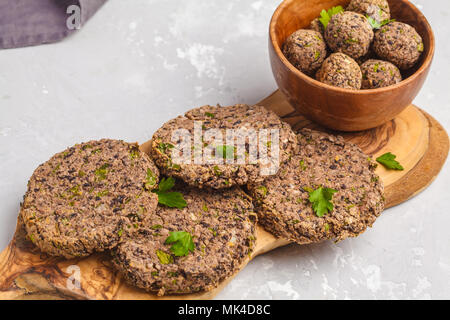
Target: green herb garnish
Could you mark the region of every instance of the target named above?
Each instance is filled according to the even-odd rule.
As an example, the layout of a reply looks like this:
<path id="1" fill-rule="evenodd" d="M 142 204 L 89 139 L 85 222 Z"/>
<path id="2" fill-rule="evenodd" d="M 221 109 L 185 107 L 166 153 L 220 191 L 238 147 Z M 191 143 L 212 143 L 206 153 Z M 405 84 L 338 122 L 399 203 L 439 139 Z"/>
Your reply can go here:
<path id="1" fill-rule="evenodd" d="M 69 191 L 72 195 L 68 198 L 71 199 L 72 199 L 76 197 L 76 196 L 80 196 L 82 193 L 79 186 L 77 185 L 69 189 Z"/>
<path id="2" fill-rule="evenodd" d="M 380 64 L 378 63 L 377 62 L 374 66 L 374 70 L 373 68 L 374 72 L 378 72 Z"/>
<path id="3" fill-rule="evenodd" d="M 419 43 L 417 48 L 418 52 L 423 52 L 424 50 L 424 44 L 423 43 Z"/>
<path id="4" fill-rule="evenodd" d="M 232 146 L 222 145 L 218 146 L 216 146 L 216 154 L 220 157 L 226 159 L 234 159 L 235 157 L 235 153 L 236 147 Z"/>
<path id="5" fill-rule="evenodd" d="M 130 157 L 132 160 L 136 159 L 140 157 L 140 152 L 138 148 L 136 147 L 132 147 L 130 151 Z"/>
<path id="6" fill-rule="evenodd" d="M 334 7 L 328 10 L 322 10 L 320 14 L 319 21 L 321 22 L 325 29 L 326 29 L 328 24 L 333 16 L 339 13 L 344 12 L 344 10 L 342 6 L 336 6 L 338 7 Z"/>
<path id="7" fill-rule="evenodd" d="M 405 169 L 400 165 L 400 163 L 399 162 L 395 160 L 397 156 L 389 152 L 385 154 L 384 154 L 376 159 L 376 161 L 384 166 L 385 168 L 393 170 L 397 170 L 401 171 Z"/>
<path id="8" fill-rule="evenodd" d="M 145 185 L 144 185 L 146 190 L 152 190 L 156 184 L 157 180 L 156 176 L 150 168 L 148 168 L 147 171 L 146 179 L 145 181 Z"/>
<path id="9" fill-rule="evenodd" d="M 173 145 L 169 143 L 161 143 L 163 142 L 159 143 L 157 148 L 163 153 L 166 153 L 166 151 L 174 148 L 174 145 Z"/>
<path id="10" fill-rule="evenodd" d="M 329 188 L 318 187 L 320 188 L 308 193 L 310 194 L 309 200 L 312 204 L 314 211 L 318 217 L 322 217 L 326 214 L 333 210 L 334 207 L 331 201 L 334 193 L 338 191 L 333 189 Z"/>
<path id="11" fill-rule="evenodd" d="M 161 250 L 156 250 L 156 253 L 161 264 L 165 265 L 170 264 L 172 264 L 174 260 L 173 261 L 173 257 L 169 254 Z"/>
<path id="12" fill-rule="evenodd" d="M 108 168 L 111 166 L 107 163 L 106 163 L 96 170 L 94 174 L 98 177 L 99 180 L 103 180 L 106 179 L 108 172 Z"/>
<path id="13" fill-rule="evenodd" d="M 319 51 L 316 51 L 315 54 L 315 60 L 318 60 L 320 58 L 321 54 Z"/>
<path id="14" fill-rule="evenodd" d="M 359 43 L 359 40 L 358 39 L 348 38 L 347 40 L 346 38 L 346 43 L 350 44 L 355 43 Z"/>
<path id="15" fill-rule="evenodd" d="M 392 22 L 395 22 L 395 19 L 388 19 L 381 21 L 381 22 L 377 20 L 370 16 L 366 16 L 370 25 L 371 25 L 373 29 L 379 29 L 384 26 Z"/>
<path id="16" fill-rule="evenodd" d="M 183 231 L 179 231 L 175 232 L 169 232 L 169 237 L 165 240 L 165 244 L 172 244 L 170 249 L 173 254 L 178 257 L 183 256 L 187 256 L 190 252 L 194 252 L 195 246 L 190 233 Z"/>
<path id="17" fill-rule="evenodd" d="M 82 149 L 83 151 L 87 149 L 89 149 L 93 148 L 93 146 L 89 144 L 85 145 L 82 147 Z"/>
<path id="18" fill-rule="evenodd" d="M 60 169 L 61 165 L 61 163 L 58 163 L 52 171 L 52 174 L 56 174 L 56 172 Z"/>
<path id="19" fill-rule="evenodd" d="M 211 118 L 215 118 L 215 114 L 209 112 L 205 112 L 205 114 L 206 116 Z"/>
<path id="20" fill-rule="evenodd" d="M 262 197 L 265 198 L 268 192 L 268 190 L 265 186 L 261 186 L 256 189 L 258 190 L 262 193 Z"/>
<path id="21" fill-rule="evenodd" d="M 109 194 L 109 191 L 107 190 L 103 190 L 105 191 L 101 191 L 96 194 L 97 195 L 95 196 L 100 198 Z"/>
<path id="22" fill-rule="evenodd" d="M 182 194 L 178 192 L 168 192 L 173 188 L 175 184 L 175 179 L 171 177 L 167 178 L 163 178 L 160 183 L 157 190 L 152 191 L 157 194 L 159 203 L 165 205 L 169 207 L 181 209 L 186 208 L 187 204 Z"/>
<path id="23" fill-rule="evenodd" d="M 214 172 L 216 176 L 221 176 L 222 174 L 222 173 L 217 165 L 213 167 Z"/>
<path id="24" fill-rule="evenodd" d="M 217 233 L 215 229 L 213 228 L 209 228 L 209 229 L 212 233 L 215 238 L 217 235 Z"/>
<path id="25" fill-rule="evenodd" d="M 305 162 L 302 158 L 302 160 L 300 160 L 299 165 L 301 170 L 304 171 L 307 169 L 307 165 L 306 167 Z"/>

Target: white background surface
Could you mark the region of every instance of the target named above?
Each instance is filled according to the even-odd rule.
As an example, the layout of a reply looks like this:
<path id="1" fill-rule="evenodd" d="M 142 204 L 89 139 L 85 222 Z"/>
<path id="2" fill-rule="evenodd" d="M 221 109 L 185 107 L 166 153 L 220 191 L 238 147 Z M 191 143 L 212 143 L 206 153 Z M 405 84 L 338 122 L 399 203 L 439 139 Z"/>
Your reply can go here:
<path id="1" fill-rule="evenodd" d="M 135 0 L 131 1 L 110 0 L 87 24 L 81 31 L 61 43 L 30 48 L 0 51 L 0 248 L 6 247 L 14 232 L 19 205 L 26 188 L 27 181 L 36 167 L 54 154 L 78 142 L 106 137 L 145 142 L 162 123 L 193 107 L 209 104 L 255 103 L 276 89 L 269 65 L 267 46 L 269 20 L 280 0 L 232 0 L 222 1 L 200 0 L 167 1 L 163 0 Z M 256 258 L 218 297 L 225 299 L 339 299 L 348 298 L 363 299 L 450 298 L 450 246 L 449 165 L 443 171 L 430 188 L 409 202 L 386 211 L 370 230 L 358 238 L 345 241 L 336 245 L 332 242 L 301 247 L 293 245 Z M 448 34 L 448 22 L 450 18 L 450 2 L 446 0 L 414 0 L 432 24 L 437 40 L 436 56 L 431 74 L 415 103 L 430 113 L 450 130 L 450 50 Z"/>

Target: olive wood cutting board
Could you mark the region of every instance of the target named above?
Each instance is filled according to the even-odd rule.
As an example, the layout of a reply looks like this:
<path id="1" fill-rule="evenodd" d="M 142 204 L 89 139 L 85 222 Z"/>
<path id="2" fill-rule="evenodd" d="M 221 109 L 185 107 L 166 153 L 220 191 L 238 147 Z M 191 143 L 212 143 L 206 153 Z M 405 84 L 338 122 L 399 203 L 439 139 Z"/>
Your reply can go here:
<path id="1" fill-rule="evenodd" d="M 196 294 L 158 297 L 126 284 L 117 272 L 112 269 L 107 254 L 96 254 L 84 259 L 65 260 L 60 258 L 53 258 L 41 253 L 26 238 L 20 220 L 15 235 L 8 247 L 0 255 L 0 299 L 211 299 L 217 294 L 231 281 L 232 277 L 226 280 L 217 288 L 211 291 Z M 440 171 L 447 157 L 449 146 L 448 135 L 440 124 L 428 114 L 416 107 L 411 105 L 394 120 L 378 128 L 362 132 L 343 134 L 344 138 L 359 145 L 367 154 L 376 157 L 387 152 L 394 152 L 405 171 L 389 171 L 380 166 L 376 170 L 385 184 L 387 208 L 400 204 L 421 192 L 433 181 Z M 274 111 L 293 126 L 294 130 L 306 127 L 319 130 L 324 130 L 304 118 L 291 107 L 280 92 L 278 91 L 259 103 Z M 288 244 L 287 240 L 277 239 L 258 226 L 256 248 L 251 258 L 244 262 L 241 269 L 256 256 Z M 149 152 L 149 142 L 142 144 L 141 149 L 145 152 Z M 77 286 L 77 278 L 81 284 Z"/>

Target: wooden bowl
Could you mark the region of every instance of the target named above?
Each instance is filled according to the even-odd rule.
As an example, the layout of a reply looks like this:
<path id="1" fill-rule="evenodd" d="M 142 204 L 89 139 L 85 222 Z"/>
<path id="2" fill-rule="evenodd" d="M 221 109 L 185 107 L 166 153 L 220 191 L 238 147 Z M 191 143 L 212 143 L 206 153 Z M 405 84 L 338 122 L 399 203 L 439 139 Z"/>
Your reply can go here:
<path id="1" fill-rule="evenodd" d="M 430 69 L 435 49 L 435 40 L 431 27 L 422 13 L 412 4 L 406 0 L 388 0 L 391 8 L 391 15 L 398 21 L 412 25 L 422 37 L 424 42 L 424 51 L 419 62 L 409 73 L 403 75 L 405 79 L 398 84 L 385 88 L 366 90 L 352 90 L 339 88 L 322 83 L 306 75 L 297 69 L 286 59 L 281 50 L 283 44 L 288 36 L 300 28 L 308 28 L 311 21 L 319 15 L 322 9 L 327 9 L 339 5 L 346 7 L 350 1 L 346 0 L 285 0 L 276 10 L 271 20 L 270 29 L 269 51 L 273 74 L 280 89 L 294 107 L 305 116 L 318 123 L 331 129 L 343 131 L 359 131 L 377 127 L 393 119 L 406 108 L 410 105 L 422 87 Z"/>

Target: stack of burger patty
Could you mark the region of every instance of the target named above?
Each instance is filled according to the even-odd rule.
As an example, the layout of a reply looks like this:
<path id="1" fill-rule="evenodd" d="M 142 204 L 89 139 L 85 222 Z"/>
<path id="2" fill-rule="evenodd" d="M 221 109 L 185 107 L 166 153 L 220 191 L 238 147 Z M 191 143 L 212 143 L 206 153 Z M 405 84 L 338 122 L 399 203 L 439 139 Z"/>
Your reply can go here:
<path id="1" fill-rule="evenodd" d="M 192 293 L 214 289 L 222 281 L 237 272 L 244 261 L 250 257 L 256 242 L 256 221 L 274 236 L 302 244 L 319 242 L 330 239 L 339 240 L 359 235 L 372 225 L 383 209 L 383 184 L 374 172 L 376 164 L 356 146 L 345 142 L 343 138 L 304 129 L 296 133 L 274 113 L 260 106 L 236 105 L 231 107 L 206 106 L 192 110 L 168 122 L 153 135 L 151 156 L 140 151 L 137 145 L 115 140 L 102 140 L 78 144 L 56 155 L 36 169 L 29 182 L 21 209 L 21 216 L 29 238 L 43 253 L 67 258 L 84 257 L 96 252 L 110 252 L 114 266 L 130 284 L 159 295 Z M 277 141 L 266 141 L 269 156 L 277 154 L 277 170 L 269 175 L 263 174 L 267 161 L 251 159 L 253 136 L 237 137 L 239 142 L 230 151 L 227 145 L 213 146 L 213 153 L 221 152 L 224 159 L 221 163 L 190 161 L 178 163 L 173 156 L 181 144 L 171 139 L 180 131 L 193 135 L 198 122 L 203 130 L 215 129 L 226 137 L 229 129 L 246 129 L 255 132 L 277 130 Z M 246 152 L 241 162 L 235 161 L 236 152 L 241 148 Z M 325 198 L 325 209 L 315 202 L 317 196 Z M 189 155 L 194 161 L 195 147 Z M 206 148 L 209 142 L 203 139 L 202 146 Z"/>

